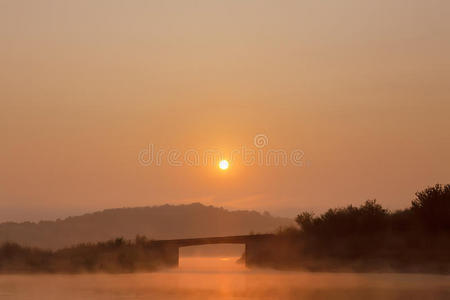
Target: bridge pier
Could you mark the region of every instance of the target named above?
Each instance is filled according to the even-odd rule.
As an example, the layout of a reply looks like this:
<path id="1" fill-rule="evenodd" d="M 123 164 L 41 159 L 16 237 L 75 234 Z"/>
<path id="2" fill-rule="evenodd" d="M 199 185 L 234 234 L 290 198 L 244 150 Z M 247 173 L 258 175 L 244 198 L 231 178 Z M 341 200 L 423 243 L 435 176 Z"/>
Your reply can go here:
<path id="1" fill-rule="evenodd" d="M 266 242 L 262 240 L 253 240 L 245 243 L 245 265 L 248 266 L 254 265 L 258 262 L 263 258 L 265 253 L 264 249 L 266 248 Z"/>
<path id="2" fill-rule="evenodd" d="M 164 251 L 165 253 L 166 263 L 171 267 L 178 267 L 179 265 L 179 247 L 177 246 L 167 246 L 169 247 L 165 247 Z"/>
<path id="3" fill-rule="evenodd" d="M 179 247 L 177 244 L 173 243 L 154 243 L 151 248 L 150 251 L 152 252 L 155 259 L 158 262 L 163 266 L 168 267 L 178 267 L 179 265 Z"/>

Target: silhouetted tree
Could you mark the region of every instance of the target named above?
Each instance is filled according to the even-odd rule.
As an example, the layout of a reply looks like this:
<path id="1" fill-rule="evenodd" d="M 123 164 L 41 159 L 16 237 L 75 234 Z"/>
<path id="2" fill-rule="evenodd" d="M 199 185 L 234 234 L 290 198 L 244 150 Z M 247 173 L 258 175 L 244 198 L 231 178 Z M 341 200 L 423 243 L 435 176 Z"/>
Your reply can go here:
<path id="1" fill-rule="evenodd" d="M 429 187 L 422 191 L 416 193 L 416 198 L 412 202 L 412 210 L 414 214 L 420 221 L 427 230 L 438 232 L 439 231 L 450 231 L 450 183 L 444 186 L 437 184 L 433 187 Z"/>
<path id="2" fill-rule="evenodd" d="M 296 217 L 296 222 L 300 227 L 302 231 L 308 232 L 312 230 L 314 225 L 314 214 L 309 212 L 303 212 Z"/>
<path id="3" fill-rule="evenodd" d="M 312 233 L 320 235 L 334 235 L 336 236 L 356 234 L 368 234 L 383 231 L 388 227 L 388 211 L 385 209 L 374 200 L 369 200 L 359 207 L 355 207 L 351 205 L 344 208 L 330 209 L 325 213 L 318 217 L 314 217 L 311 213 L 305 212 L 297 216 L 296 221 L 299 225 L 302 231 L 306 233 Z"/>

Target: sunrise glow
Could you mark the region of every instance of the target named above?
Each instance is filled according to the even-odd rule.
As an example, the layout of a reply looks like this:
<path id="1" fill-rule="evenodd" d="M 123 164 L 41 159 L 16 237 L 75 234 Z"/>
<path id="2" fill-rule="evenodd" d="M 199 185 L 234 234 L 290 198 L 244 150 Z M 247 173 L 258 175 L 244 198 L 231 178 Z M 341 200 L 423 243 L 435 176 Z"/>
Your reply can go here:
<path id="1" fill-rule="evenodd" d="M 223 160 L 219 162 L 219 168 L 222 170 L 227 170 L 229 167 L 229 162 L 227 160 Z"/>

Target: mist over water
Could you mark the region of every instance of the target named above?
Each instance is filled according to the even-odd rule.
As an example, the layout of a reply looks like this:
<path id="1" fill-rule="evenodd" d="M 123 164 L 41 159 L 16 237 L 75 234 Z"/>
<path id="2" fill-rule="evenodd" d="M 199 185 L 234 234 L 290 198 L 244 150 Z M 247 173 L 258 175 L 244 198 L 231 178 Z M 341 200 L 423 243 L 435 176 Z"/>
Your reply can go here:
<path id="1" fill-rule="evenodd" d="M 450 299 L 450 276 L 415 274 L 374 274 L 286 272 L 266 270 L 249 270 L 242 264 L 235 263 L 238 257 L 180 257 L 180 269 L 151 273 L 117 274 L 42 275 L 0 275 L 0 299 L 64 299 L 68 300 L 75 299 L 350 299 L 425 299 Z"/>

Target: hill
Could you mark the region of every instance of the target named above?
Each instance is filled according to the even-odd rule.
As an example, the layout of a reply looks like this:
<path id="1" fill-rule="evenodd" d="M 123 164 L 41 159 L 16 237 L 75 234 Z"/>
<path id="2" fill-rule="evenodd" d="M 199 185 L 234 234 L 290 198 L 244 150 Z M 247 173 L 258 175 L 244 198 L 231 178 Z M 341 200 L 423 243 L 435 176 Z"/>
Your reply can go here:
<path id="1" fill-rule="evenodd" d="M 285 218 L 274 217 L 267 213 L 262 214 L 255 211 L 231 211 L 221 208 L 203 205 L 199 203 L 194 203 L 187 205 L 166 205 L 160 206 L 110 209 L 54 221 L 43 221 L 35 223 L 29 222 L 19 223 L 9 222 L 0 224 L 0 243 L 8 241 L 18 243 L 22 245 L 51 249 L 55 249 L 86 242 L 96 242 L 121 237 L 132 239 L 137 235 L 144 235 L 151 239 L 165 239 L 233 235 L 247 234 L 251 232 L 265 233 L 272 232 L 281 226 L 288 226 L 293 224 L 293 220 Z"/>

